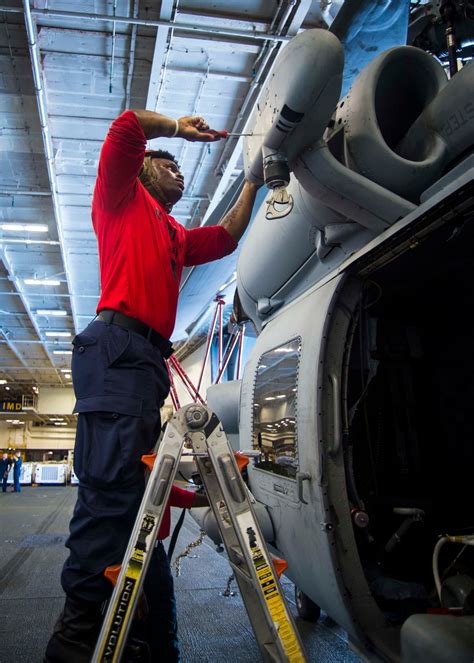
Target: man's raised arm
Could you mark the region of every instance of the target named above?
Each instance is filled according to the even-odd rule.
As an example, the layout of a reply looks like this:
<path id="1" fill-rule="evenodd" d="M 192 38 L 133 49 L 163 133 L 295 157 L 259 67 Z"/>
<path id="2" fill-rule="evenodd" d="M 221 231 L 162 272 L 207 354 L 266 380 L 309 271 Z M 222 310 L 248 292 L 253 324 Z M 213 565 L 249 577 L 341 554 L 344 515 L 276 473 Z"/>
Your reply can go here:
<path id="1" fill-rule="evenodd" d="M 171 138 L 176 136 L 192 142 L 213 142 L 219 140 L 224 136 L 217 135 L 216 132 L 205 133 L 210 127 L 202 117 L 192 116 L 175 119 L 151 111 L 143 110 L 133 110 L 143 130 L 147 140 L 160 137 L 166 137 Z"/>
<path id="2" fill-rule="evenodd" d="M 244 233 L 249 223 L 253 206 L 259 186 L 249 181 L 245 181 L 241 192 L 238 199 L 234 205 L 225 215 L 218 224 L 224 227 L 231 236 L 238 242 Z"/>

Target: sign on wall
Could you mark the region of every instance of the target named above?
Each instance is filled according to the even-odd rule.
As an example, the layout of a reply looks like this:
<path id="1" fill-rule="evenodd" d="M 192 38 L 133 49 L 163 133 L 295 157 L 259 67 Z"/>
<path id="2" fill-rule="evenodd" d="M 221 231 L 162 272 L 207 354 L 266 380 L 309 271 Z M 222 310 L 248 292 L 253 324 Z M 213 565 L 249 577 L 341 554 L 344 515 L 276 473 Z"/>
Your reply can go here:
<path id="1" fill-rule="evenodd" d="M 0 412 L 17 412 L 22 411 L 22 401 L 2 400 L 4 401 L 0 401 Z"/>

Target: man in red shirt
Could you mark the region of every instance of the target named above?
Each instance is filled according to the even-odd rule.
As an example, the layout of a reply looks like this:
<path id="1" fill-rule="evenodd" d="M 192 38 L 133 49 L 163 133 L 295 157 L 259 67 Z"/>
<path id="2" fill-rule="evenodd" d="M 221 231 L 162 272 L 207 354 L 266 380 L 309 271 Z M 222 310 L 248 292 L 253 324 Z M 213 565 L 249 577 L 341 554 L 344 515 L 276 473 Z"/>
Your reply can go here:
<path id="1" fill-rule="evenodd" d="M 92 222 L 98 241 L 101 282 L 101 295 L 94 321 L 73 339 L 72 368 L 78 418 L 74 465 L 79 481 L 78 496 L 66 545 L 70 552 L 60 579 L 66 595 L 65 606 L 46 651 L 45 660 L 49 663 L 85 663 L 90 660 L 101 624 L 104 603 L 111 595 L 111 586 L 103 574 L 106 567 L 121 563 L 144 490 L 144 473 L 140 458 L 154 447 L 160 431 L 160 408 L 169 392 L 169 380 L 164 360 L 173 352 L 169 340 L 175 321 L 179 284 L 183 266 L 200 264 L 223 257 L 235 249 L 248 224 L 258 187 L 246 181 L 237 202 L 217 226 L 186 229 L 170 215 L 173 206 L 183 195 L 184 181 L 174 157 L 166 151 L 145 152 L 147 139 L 177 136 L 189 141 L 212 142 L 220 139 L 201 117 L 184 117 L 177 120 L 152 112 L 139 110 L 125 112 L 112 123 L 101 152 L 92 206 Z M 163 569 L 163 560 L 158 560 L 146 581 L 145 592 L 155 594 Z M 179 652 L 175 649 L 167 653 L 160 652 L 160 661 L 179 661 Z M 192 498 L 186 506 L 196 505 L 201 498 Z"/>

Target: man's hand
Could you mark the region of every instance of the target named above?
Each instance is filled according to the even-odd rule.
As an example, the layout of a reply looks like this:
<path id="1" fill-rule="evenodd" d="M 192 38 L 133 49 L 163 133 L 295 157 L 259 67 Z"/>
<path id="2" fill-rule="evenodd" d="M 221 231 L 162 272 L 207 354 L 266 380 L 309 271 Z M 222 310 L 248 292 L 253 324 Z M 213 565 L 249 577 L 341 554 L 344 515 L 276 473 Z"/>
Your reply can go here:
<path id="1" fill-rule="evenodd" d="M 133 110 L 148 140 L 161 137 L 171 138 L 177 136 L 192 142 L 214 142 L 227 137 L 228 132 L 211 130 L 205 120 L 199 116 L 186 116 L 176 120 L 170 117 L 150 111 L 144 110 Z"/>
<path id="2" fill-rule="evenodd" d="M 178 131 L 177 136 L 183 138 L 188 141 L 195 142 L 215 142 L 225 137 L 223 132 L 219 132 L 209 129 L 209 126 L 203 118 L 198 116 L 191 116 L 187 117 L 183 117 L 178 120 Z"/>

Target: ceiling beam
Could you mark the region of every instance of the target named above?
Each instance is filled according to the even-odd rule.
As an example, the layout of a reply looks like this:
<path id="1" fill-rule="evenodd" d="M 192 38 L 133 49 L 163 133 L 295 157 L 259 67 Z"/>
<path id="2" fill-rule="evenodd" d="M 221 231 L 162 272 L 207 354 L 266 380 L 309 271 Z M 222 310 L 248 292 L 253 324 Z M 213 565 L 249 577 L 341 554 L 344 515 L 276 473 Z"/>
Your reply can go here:
<path id="1" fill-rule="evenodd" d="M 232 72 L 220 71 L 209 71 L 206 76 L 211 79 L 215 78 L 222 79 L 226 79 L 238 82 L 250 83 L 253 79 L 251 76 Z M 186 68 L 175 66 L 167 66 L 167 72 L 186 75 L 205 75 L 206 71 L 202 69 L 192 68 Z"/>
<path id="2" fill-rule="evenodd" d="M 0 196 L 12 196 L 16 195 L 31 196 L 36 196 L 51 197 L 51 191 L 45 190 L 36 190 L 20 189 L 9 188 L 5 189 L 0 189 Z M 8 135 L 4 130 L 3 135 Z"/>
<path id="3" fill-rule="evenodd" d="M 71 279 L 68 267 L 61 221 L 60 206 L 58 198 L 54 158 L 54 152 L 48 118 L 45 92 L 41 67 L 37 30 L 33 22 L 29 0 L 23 0 L 24 16 L 34 84 L 44 147 L 49 182 L 51 191 L 53 206 L 60 246 L 61 254 L 69 292 L 72 292 Z M 74 302 L 71 296 L 70 303 L 74 322 L 77 332 L 76 316 Z"/>
<path id="4" fill-rule="evenodd" d="M 162 27 L 173 28 L 182 32 L 187 32 L 196 35 L 224 37 L 228 40 L 235 40 L 247 39 L 251 41 L 268 41 L 283 42 L 288 41 L 288 37 L 271 33 L 240 30 L 234 30 L 220 26 L 215 28 L 209 26 L 201 28 L 185 23 L 174 22 L 170 20 L 158 20 L 144 19 L 122 16 L 114 16 L 106 14 L 91 14 L 58 10 L 30 8 L 28 13 L 42 19 L 42 25 L 45 24 L 45 19 L 49 18 L 77 19 L 83 24 L 90 22 L 101 22 L 134 25 L 149 27 Z M 7 13 L 22 13 L 22 9 L 15 7 L 1 7 L 0 11 Z M 23 0 L 24 6 L 28 0 Z"/>
<path id="5" fill-rule="evenodd" d="M 293 36 L 297 34 L 301 27 L 303 23 L 312 4 L 312 0 L 301 0 L 298 5 L 291 18 L 291 21 L 285 33 L 289 36 Z"/>
<path id="6" fill-rule="evenodd" d="M 155 111 L 157 107 L 169 53 L 169 47 L 173 31 L 169 26 L 161 25 L 157 27 L 157 30 L 151 68 L 145 109 Z M 173 23 L 173 18 L 172 20 L 174 0 L 162 0 L 160 14 L 160 19 Z"/>

